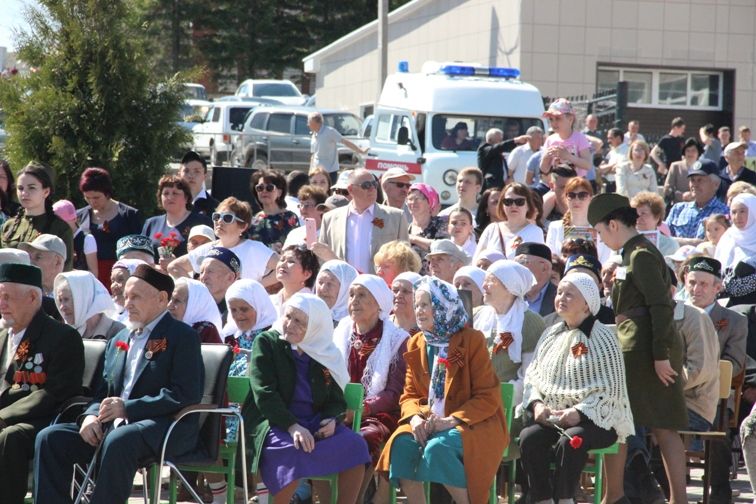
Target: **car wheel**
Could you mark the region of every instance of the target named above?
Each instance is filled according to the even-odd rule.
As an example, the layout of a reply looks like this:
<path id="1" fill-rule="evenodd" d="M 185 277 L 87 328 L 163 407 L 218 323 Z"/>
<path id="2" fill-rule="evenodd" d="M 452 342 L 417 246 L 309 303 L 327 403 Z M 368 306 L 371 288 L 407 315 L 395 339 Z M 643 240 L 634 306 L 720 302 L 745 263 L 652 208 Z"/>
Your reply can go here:
<path id="1" fill-rule="evenodd" d="M 263 170 L 268 168 L 268 160 L 266 154 L 258 154 L 256 160 L 251 155 L 248 160 L 247 165 L 254 170 Z"/>

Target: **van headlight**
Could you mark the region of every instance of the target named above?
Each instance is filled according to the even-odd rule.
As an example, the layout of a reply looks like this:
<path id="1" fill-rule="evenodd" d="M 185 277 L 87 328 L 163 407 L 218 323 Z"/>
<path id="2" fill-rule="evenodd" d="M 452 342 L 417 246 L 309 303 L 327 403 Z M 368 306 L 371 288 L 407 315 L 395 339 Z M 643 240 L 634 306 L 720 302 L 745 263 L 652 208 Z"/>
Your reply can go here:
<path id="1" fill-rule="evenodd" d="M 450 186 L 454 186 L 456 183 L 456 181 L 458 173 L 456 170 L 451 169 L 444 172 L 443 177 L 443 181 L 446 185 Z"/>
<path id="2" fill-rule="evenodd" d="M 448 191 L 442 191 L 441 195 L 441 199 L 444 201 L 445 201 L 451 198 L 451 193 Z"/>

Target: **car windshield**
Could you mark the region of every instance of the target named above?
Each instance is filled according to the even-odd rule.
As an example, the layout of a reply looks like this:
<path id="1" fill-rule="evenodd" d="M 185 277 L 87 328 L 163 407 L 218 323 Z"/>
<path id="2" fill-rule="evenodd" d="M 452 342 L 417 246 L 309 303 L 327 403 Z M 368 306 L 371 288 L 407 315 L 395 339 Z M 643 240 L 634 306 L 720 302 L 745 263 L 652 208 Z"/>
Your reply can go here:
<path id="1" fill-rule="evenodd" d="M 505 140 L 524 134 L 529 127 L 536 126 L 543 128 L 543 123 L 541 119 L 533 118 L 516 118 L 446 115 L 440 114 L 434 116 L 432 122 L 432 138 L 434 148 L 442 150 L 467 151 L 475 151 L 479 145 L 485 143 L 485 136 L 487 131 L 493 127 L 503 131 Z"/>
<path id="2" fill-rule="evenodd" d="M 205 117 L 210 107 L 209 105 L 195 105 L 195 106 L 185 103 L 181 107 L 180 112 L 180 116 L 183 121 L 190 122 L 198 122 Z"/>
<path id="3" fill-rule="evenodd" d="M 342 136 L 358 136 L 361 125 L 357 117 L 352 114 L 346 113 L 335 113 L 333 114 L 324 114 L 324 120 L 326 125 L 335 128 Z"/>
<path id="4" fill-rule="evenodd" d="M 184 94 L 185 98 L 190 99 L 196 99 L 207 100 L 207 96 L 206 91 L 204 87 L 198 86 L 194 86 L 184 85 Z"/>
<path id="5" fill-rule="evenodd" d="M 296 87 L 289 83 L 258 83 L 253 85 L 253 96 L 258 97 L 278 96 L 283 97 L 299 97 L 301 94 Z"/>

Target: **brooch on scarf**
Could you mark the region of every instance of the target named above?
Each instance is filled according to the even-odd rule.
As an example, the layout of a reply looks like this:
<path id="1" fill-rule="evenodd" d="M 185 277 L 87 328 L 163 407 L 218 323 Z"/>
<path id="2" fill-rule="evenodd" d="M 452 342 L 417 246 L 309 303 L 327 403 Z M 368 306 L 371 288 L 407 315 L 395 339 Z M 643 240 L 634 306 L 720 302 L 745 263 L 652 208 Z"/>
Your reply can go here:
<path id="1" fill-rule="evenodd" d="M 17 362 L 22 362 L 27 359 L 30 347 L 29 341 L 24 339 L 19 345 L 16 351 L 15 357 L 14 357 Z"/>
<path id="2" fill-rule="evenodd" d="M 166 338 L 148 340 L 147 345 L 147 349 L 144 355 L 147 360 L 152 360 L 155 355 L 163 351 L 167 348 L 167 342 Z"/>
<path id="3" fill-rule="evenodd" d="M 371 222 L 372 224 L 380 229 L 383 229 L 384 227 L 384 220 L 376 217 Z"/>
<path id="4" fill-rule="evenodd" d="M 723 318 L 715 323 L 715 327 L 717 331 L 720 331 L 728 328 L 728 320 Z"/>
<path id="5" fill-rule="evenodd" d="M 579 342 L 581 343 L 576 344 L 571 347 L 571 351 L 573 355 L 575 358 L 579 357 L 588 353 L 588 347 L 583 342 Z"/>
<path id="6" fill-rule="evenodd" d="M 511 332 L 498 333 L 499 334 L 495 341 L 492 352 L 495 355 L 504 349 L 506 351 L 513 342 L 514 340 Z"/>

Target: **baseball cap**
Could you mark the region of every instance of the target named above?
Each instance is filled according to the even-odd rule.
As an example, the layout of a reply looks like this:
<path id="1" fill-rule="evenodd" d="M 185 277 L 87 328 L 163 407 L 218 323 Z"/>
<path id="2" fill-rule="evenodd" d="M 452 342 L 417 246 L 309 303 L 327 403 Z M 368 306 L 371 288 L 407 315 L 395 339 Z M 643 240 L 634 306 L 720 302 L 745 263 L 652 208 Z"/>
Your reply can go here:
<path id="1" fill-rule="evenodd" d="M 719 174 L 719 167 L 715 162 L 708 159 L 703 158 L 696 161 L 692 166 L 688 172 L 687 176 L 689 177 L 697 175 L 704 175 Z"/>
<path id="2" fill-rule="evenodd" d="M 731 142 L 726 146 L 724 150 L 724 154 L 727 155 L 739 148 L 742 148 L 747 149 L 748 145 L 744 142 Z"/>
<path id="3" fill-rule="evenodd" d="M 410 181 L 414 180 L 415 176 L 406 172 L 405 170 L 399 167 L 390 168 L 384 172 L 381 178 L 381 181 L 386 181 L 397 178 L 408 177 Z"/>
<path id="4" fill-rule="evenodd" d="M 345 196 L 339 195 L 333 195 L 328 197 L 325 202 L 317 205 L 316 209 L 320 211 L 328 211 L 337 208 L 345 206 L 350 202 Z"/>
<path id="5" fill-rule="evenodd" d="M 71 222 L 77 220 L 76 211 L 75 207 L 71 201 L 63 199 L 58 201 L 53 204 L 53 212 L 61 219 L 66 222 Z"/>
<path id="6" fill-rule="evenodd" d="M 31 242 L 23 242 L 18 245 L 19 248 L 28 252 L 32 249 L 37 250 L 52 252 L 57 254 L 66 260 L 67 256 L 66 246 L 62 239 L 54 235 L 48 234 L 40 234 Z"/>
<path id="7" fill-rule="evenodd" d="M 574 114 L 574 110 L 571 104 L 566 98 L 560 98 L 550 104 L 548 108 L 543 115 L 544 117 L 559 116 L 566 114 Z"/>
<path id="8" fill-rule="evenodd" d="M 435 255 L 441 255 L 446 254 L 451 256 L 460 261 L 465 265 L 469 264 L 471 259 L 467 253 L 449 239 L 433 240 L 430 246 L 430 251 L 425 257 L 431 257 Z"/>
<path id="9" fill-rule="evenodd" d="M 347 171 L 342 171 L 339 175 L 336 183 L 332 187 L 332 189 L 348 189 L 349 185 L 349 177 L 352 172 L 351 169 Z"/>

